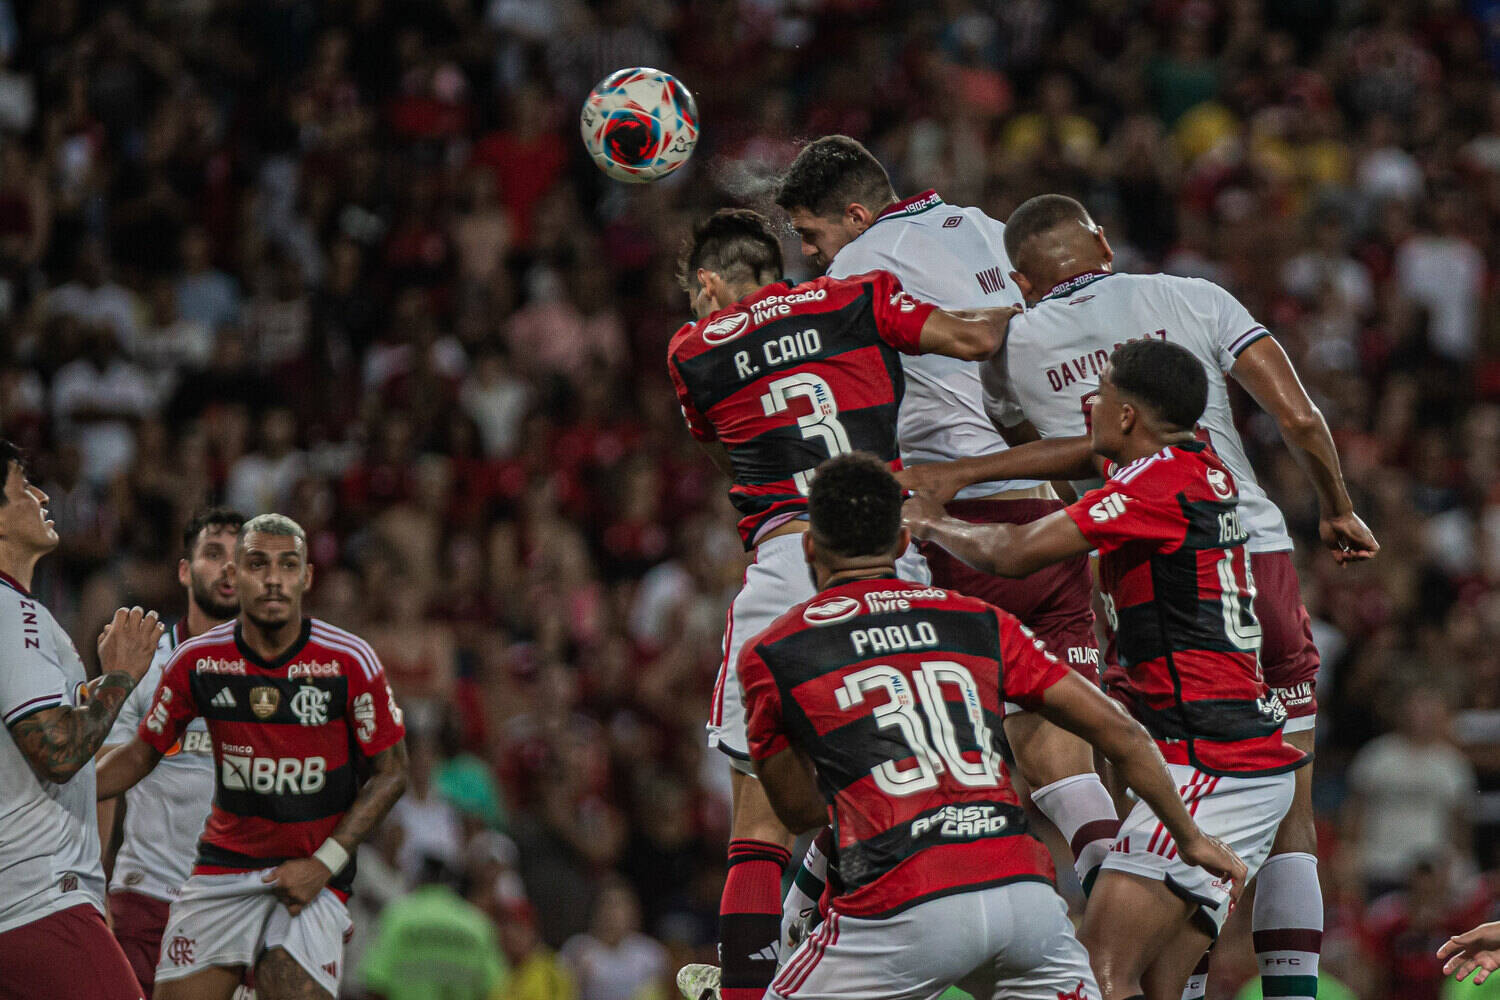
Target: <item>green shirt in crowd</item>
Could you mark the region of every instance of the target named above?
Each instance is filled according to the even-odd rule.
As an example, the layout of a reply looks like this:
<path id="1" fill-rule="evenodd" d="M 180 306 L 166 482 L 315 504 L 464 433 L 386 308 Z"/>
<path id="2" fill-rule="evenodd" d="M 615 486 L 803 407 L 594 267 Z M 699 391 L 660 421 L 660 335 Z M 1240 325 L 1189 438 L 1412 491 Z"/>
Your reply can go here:
<path id="1" fill-rule="evenodd" d="M 391 903 L 381 913 L 375 938 L 361 962 L 360 973 L 365 988 L 390 1000 L 486 1000 L 505 977 L 506 969 L 491 921 L 481 912 L 445 886 L 427 885 Z"/>

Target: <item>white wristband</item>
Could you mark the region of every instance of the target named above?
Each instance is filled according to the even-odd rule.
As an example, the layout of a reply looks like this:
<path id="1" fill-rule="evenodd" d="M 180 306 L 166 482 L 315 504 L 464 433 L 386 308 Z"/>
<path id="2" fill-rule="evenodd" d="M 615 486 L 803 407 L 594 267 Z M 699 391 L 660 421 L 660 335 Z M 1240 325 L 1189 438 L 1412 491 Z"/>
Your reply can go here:
<path id="1" fill-rule="evenodd" d="M 329 870 L 332 875 L 336 875 L 348 864 L 350 856 L 347 850 L 330 836 L 311 856 L 324 864 Z"/>

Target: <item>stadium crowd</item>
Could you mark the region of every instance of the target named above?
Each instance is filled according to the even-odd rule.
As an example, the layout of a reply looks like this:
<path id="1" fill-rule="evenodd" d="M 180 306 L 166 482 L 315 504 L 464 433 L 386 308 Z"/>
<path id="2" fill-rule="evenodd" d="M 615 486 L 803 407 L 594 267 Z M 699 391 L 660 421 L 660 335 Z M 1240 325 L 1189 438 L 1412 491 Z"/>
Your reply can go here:
<path id="1" fill-rule="evenodd" d="M 663 364 L 667 336 L 688 314 L 675 280 L 676 252 L 690 220 L 726 202 L 762 206 L 800 139 L 842 131 L 870 144 L 905 196 L 929 187 L 1002 220 L 1021 199 L 1049 189 L 1080 197 L 1107 229 L 1121 269 L 1205 276 L 1230 288 L 1284 343 L 1334 431 L 1352 492 L 1384 547 L 1377 561 L 1341 570 L 1316 548 L 1317 507 L 1270 421 L 1245 408 L 1243 428 L 1263 482 L 1288 516 L 1323 662 L 1317 788 L 1328 921 L 1323 970 L 1365 1000 L 1438 998 L 1437 943 L 1493 913 L 1500 815 L 1500 313 L 1490 261 L 1500 241 L 1500 5 L 1491 0 L 1028 0 L 885 4 L 869 0 L 432 0 L 154 0 L 0 3 L 0 432 L 26 446 L 64 541 L 36 586 L 88 658 L 108 612 L 123 602 L 180 612 L 176 538 L 191 509 L 208 500 L 294 516 L 311 537 L 313 613 L 371 638 L 409 715 L 413 786 L 360 862 L 359 937 L 440 861 L 496 924 L 512 976 L 503 997 L 629 1000 L 667 996 L 679 962 L 711 959 L 728 812 L 726 773 L 702 741 L 726 607 L 745 565 L 722 481 L 684 432 Z M 694 161 L 667 182 L 635 188 L 607 182 L 582 153 L 575 114 L 588 87 L 614 68 L 640 64 L 671 70 L 695 91 L 704 126 Z M 1255 972 L 1248 945 L 1219 948 L 1212 996 L 1231 996 Z"/>

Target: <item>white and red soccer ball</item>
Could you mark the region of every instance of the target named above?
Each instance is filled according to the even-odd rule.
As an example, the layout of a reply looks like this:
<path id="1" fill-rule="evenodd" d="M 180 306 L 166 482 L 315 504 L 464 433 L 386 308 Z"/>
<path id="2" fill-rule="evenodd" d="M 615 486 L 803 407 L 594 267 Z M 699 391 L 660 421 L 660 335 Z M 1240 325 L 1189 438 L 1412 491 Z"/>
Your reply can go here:
<path id="1" fill-rule="evenodd" d="M 580 116 L 582 140 L 594 161 L 610 178 L 631 183 L 647 183 L 669 175 L 689 159 L 697 141 L 699 125 L 697 109 L 691 93 L 672 75 L 652 68 L 636 67 L 618 70 L 599 83 L 586 98 Z"/>

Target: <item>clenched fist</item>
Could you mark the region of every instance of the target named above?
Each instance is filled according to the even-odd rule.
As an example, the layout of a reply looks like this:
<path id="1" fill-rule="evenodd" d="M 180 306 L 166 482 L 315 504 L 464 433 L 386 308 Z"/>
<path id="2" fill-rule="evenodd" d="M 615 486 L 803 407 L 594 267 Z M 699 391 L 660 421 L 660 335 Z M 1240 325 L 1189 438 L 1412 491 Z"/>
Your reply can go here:
<path id="1" fill-rule="evenodd" d="M 138 682 L 147 671 L 153 659 L 164 628 L 155 611 L 146 612 L 137 606 L 130 609 L 120 608 L 101 633 L 98 642 L 98 653 L 103 673 L 125 672 Z"/>

